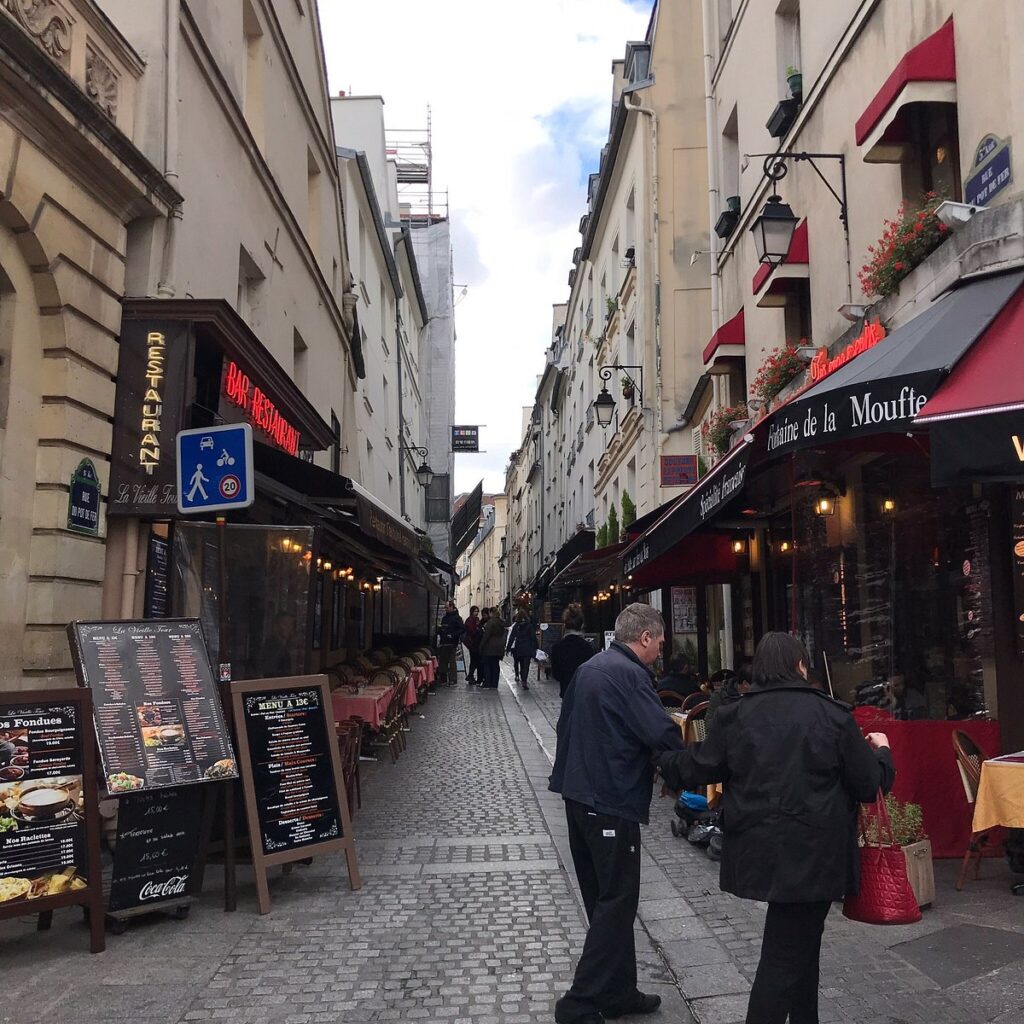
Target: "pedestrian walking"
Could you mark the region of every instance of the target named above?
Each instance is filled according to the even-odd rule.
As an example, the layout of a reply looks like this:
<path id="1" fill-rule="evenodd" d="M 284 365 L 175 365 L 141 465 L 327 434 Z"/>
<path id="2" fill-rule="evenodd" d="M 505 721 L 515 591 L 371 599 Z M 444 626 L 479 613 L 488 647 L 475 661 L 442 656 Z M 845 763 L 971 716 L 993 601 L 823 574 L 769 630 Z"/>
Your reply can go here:
<path id="1" fill-rule="evenodd" d="M 594 655 L 594 648 L 583 634 L 584 620 L 582 606 L 576 602 L 566 608 L 562 616 L 563 636 L 551 647 L 550 658 L 550 671 L 558 682 L 560 697 L 564 699 L 566 691 L 577 669 Z"/>
<path id="2" fill-rule="evenodd" d="M 482 632 L 480 647 L 480 660 L 483 677 L 482 688 L 497 690 L 500 672 L 499 665 L 505 650 L 507 628 L 499 609 L 494 607 Z"/>
<path id="3" fill-rule="evenodd" d="M 565 694 L 558 723 L 556 756 L 548 788 L 562 795 L 565 805 L 571 853 L 589 922 L 587 935 L 570 990 L 556 1003 L 555 1020 L 561 1024 L 601 1024 L 602 1019 L 654 1012 L 661 1005 L 660 997 L 639 992 L 633 927 L 639 901 L 641 824 L 648 821 L 653 779 L 652 756 L 683 747 L 678 729 L 667 716 L 654 691 L 650 668 L 659 656 L 665 638 L 662 616 L 647 604 L 627 605 L 615 621 L 615 642 L 580 666 Z"/>
<path id="4" fill-rule="evenodd" d="M 466 684 L 473 684 L 478 681 L 479 669 L 479 651 L 481 636 L 481 625 L 478 606 L 473 605 L 470 609 L 470 613 L 464 624 L 465 629 L 463 637 L 463 642 L 468 652 L 468 666 L 466 676 Z"/>
<path id="5" fill-rule="evenodd" d="M 445 607 L 445 613 L 442 618 L 439 631 L 439 661 L 445 672 L 446 682 L 450 685 L 457 682 L 457 650 L 465 629 L 464 623 L 455 606 L 454 602 L 448 600 Z"/>
<path id="6" fill-rule="evenodd" d="M 802 643 L 787 634 L 767 633 L 755 651 L 750 692 L 721 704 L 705 743 L 658 755 L 656 762 L 670 789 L 678 790 L 715 782 L 725 782 L 721 820 L 724 835 L 719 884 L 725 892 L 768 904 L 761 956 L 748 1003 L 747 1024 L 818 1024 L 819 950 L 830 903 L 858 893 L 859 883 L 857 804 L 874 800 L 880 789 L 889 792 L 895 773 L 885 734 L 873 733 L 863 738 L 847 706 L 806 684 L 808 655 Z"/>
<path id="7" fill-rule="evenodd" d="M 535 626 L 525 611 L 520 611 L 510 631 L 505 653 L 511 653 L 513 660 L 515 681 L 520 683 L 525 691 L 529 689 L 528 680 L 531 662 L 536 655 L 538 647 Z"/>

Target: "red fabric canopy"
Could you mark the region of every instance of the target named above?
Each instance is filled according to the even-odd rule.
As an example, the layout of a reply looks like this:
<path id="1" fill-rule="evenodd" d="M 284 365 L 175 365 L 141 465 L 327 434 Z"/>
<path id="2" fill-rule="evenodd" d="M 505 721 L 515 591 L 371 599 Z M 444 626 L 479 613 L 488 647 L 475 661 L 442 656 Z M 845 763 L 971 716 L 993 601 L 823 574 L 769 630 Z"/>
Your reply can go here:
<path id="1" fill-rule="evenodd" d="M 957 364 L 951 374 L 918 414 L 915 423 L 924 423 L 973 415 L 984 412 L 1010 411 L 1024 406 L 1024 289 L 1011 298 L 985 332 Z"/>
<path id="2" fill-rule="evenodd" d="M 862 145 L 908 83 L 919 82 L 956 81 L 956 71 L 953 18 L 949 18 L 940 29 L 907 52 L 874 97 L 856 123 L 856 145 Z"/>
<path id="3" fill-rule="evenodd" d="M 724 323 L 712 336 L 703 353 L 704 364 L 708 364 L 718 348 L 724 345 L 737 345 L 741 346 L 745 344 L 745 333 L 744 310 L 742 309 L 732 318 Z"/>
<path id="4" fill-rule="evenodd" d="M 730 582 L 737 578 L 739 570 L 736 557 L 731 548 L 732 536 L 723 533 L 698 531 L 685 537 L 667 552 L 634 572 L 630 582 L 634 589 L 645 590 L 664 586 L 679 585 L 696 582 Z"/>

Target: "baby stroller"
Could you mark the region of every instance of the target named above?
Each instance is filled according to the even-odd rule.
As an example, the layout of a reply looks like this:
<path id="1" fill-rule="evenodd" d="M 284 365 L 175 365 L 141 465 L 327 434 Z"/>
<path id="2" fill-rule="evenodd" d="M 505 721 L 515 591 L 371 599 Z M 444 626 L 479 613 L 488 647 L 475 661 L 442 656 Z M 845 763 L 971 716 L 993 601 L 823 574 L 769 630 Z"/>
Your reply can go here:
<path id="1" fill-rule="evenodd" d="M 675 804 L 675 813 L 679 821 L 671 821 L 671 830 L 674 837 L 685 837 L 699 844 L 703 842 L 708 829 L 716 824 L 718 817 L 718 812 L 709 808 L 706 797 L 702 794 L 683 791 Z"/>

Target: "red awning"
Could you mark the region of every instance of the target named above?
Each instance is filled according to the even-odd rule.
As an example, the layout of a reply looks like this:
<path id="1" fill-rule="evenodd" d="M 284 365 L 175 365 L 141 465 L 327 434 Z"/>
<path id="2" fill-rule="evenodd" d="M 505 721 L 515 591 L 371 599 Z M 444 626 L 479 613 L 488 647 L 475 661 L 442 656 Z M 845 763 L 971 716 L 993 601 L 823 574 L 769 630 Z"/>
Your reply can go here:
<path id="1" fill-rule="evenodd" d="M 693 533 L 679 540 L 671 549 L 634 572 L 629 583 L 636 590 L 643 591 L 660 587 L 702 582 L 711 583 L 721 583 L 733 581 L 739 572 L 736 554 L 732 551 L 732 538 L 729 534 L 707 530 Z"/>
<path id="2" fill-rule="evenodd" d="M 808 222 L 806 218 L 795 229 L 789 250 L 781 265 L 809 265 Z M 776 269 L 776 264 L 762 264 L 753 278 L 752 287 L 752 294 L 757 295 Z"/>
<path id="3" fill-rule="evenodd" d="M 914 82 L 956 82 L 956 71 L 953 18 L 950 18 L 940 29 L 907 52 L 874 97 L 856 123 L 856 142 L 858 146 L 863 144 L 908 84 Z"/>
<path id="4" fill-rule="evenodd" d="M 715 353 L 720 347 L 730 345 L 743 346 L 745 342 L 744 310 L 742 308 L 735 316 L 721 325 L 711 338 L 703 353 L 703 357 L 705 365 L 709 364 Z"/>
<path id="5" fill-rule="evenodd" d="M 1024 289 L 1011 298 L 984 333 L 960 360 L 948 378 L 917 415 L 914 423 L 925 425 L 932 422 L 991 413 L 1024 409 Z"/>

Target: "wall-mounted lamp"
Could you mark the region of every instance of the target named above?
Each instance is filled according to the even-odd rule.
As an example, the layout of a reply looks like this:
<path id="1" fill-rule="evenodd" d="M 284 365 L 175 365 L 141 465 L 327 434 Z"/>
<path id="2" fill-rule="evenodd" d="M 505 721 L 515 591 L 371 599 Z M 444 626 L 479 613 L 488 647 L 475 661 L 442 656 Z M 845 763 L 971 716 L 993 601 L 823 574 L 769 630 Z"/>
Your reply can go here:
<path id="1" fill-rule="evenodd" d="M 815 514 L 820 517 L 830 517 L 834 515 L 836 508 L 835 498 L 827 494 L 823 494 L 818 497 L 815 502 L 814 509 Z"/>
<path id="2" fill-rule="evenodd" d="M 780 553 L 784 554 L 788 554 L 793 550 L 793 546 L 791 542 L 786 540 L 780 542 L 779 547 Z"/>
<path id="3" fill-rule="evenodd" d="M 894 514 L 896 510 L 896 503 L 894 499 L 890 498 L 884 498 L 881 504 L 881 510 L 883 514 L 888 515 Z"/>
<path id="4" fill-rule="evenodd" d="M 731 546 L 732 552 L 737 555 L 740 555 L 744 553 L 746 549 L 746 541 L 741 538 L 737 538 L 732 541 Z"/>

